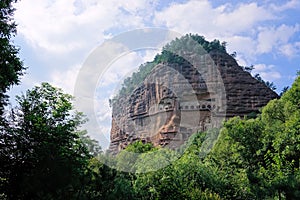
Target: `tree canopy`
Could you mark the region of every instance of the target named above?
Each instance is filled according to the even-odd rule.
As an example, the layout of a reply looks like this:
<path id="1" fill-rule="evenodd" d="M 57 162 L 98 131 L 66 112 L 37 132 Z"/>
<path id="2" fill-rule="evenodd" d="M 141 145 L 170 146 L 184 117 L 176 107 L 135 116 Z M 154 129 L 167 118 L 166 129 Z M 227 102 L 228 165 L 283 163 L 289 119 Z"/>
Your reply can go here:
<path id="1" fill-rule="evenodd" d="M 20 78 L 23 74 L 25 69 L 22 62 L 18 56 L 19 49 L 13 44 L 12 37 L 14 37 L 16 33 L 16 24 L 13 19 L 13 14 L 15 10 L 12 5 L 14 3 L 18 0 L 2 0 L 0 3 L 0 50 L 1 48 L 0 55 L 0 115 L 4 114 L 3 113 L 4 106 L 7 105 L 8 96 L 5 94 L 11 86 L 20 82 Z"/>
<path id="2" fill-rule="evenodd" d="M 1 191 L 4 191 L 9 199 L 60 199 L 71 198 L 67 195 L 80 195 L 82 184 L 90 155 L 80 137 L 78 128 L 83 121 L 82 114 L 73 110 L 71 95 L 64 94 L 61 90 L 54 87 L 47 83 L 43 83 L 41 86 L 37 86 L 22 95 L 17 97 L 18 106 L 12 110 L 8 119 L 9 125 L 1 135 L 1 167 L 0 171 Z"/>

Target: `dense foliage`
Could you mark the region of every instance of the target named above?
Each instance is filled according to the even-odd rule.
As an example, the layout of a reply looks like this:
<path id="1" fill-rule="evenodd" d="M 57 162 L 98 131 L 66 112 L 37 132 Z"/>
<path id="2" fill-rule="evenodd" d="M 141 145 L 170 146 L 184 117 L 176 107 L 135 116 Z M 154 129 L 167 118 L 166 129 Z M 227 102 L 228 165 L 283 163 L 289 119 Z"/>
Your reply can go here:
<path id="1" fill-rule="evenodd" d="M 11 5 L 17 1 L 15 0 L 1 0 L 0 5 L 0 50 L 1 48 L 0 55 L 0 115 L 2 115 L 4 110 L 4 106 L 7 105 L 8 96 L 5 94 L 10 87 L 15 84 L 19 83 L 21 75 L 23 74 L 24 67 L 19 57 L 18 58 L 18 54 L 19 48 L 15 47 L 11 39 L 16 33 L 16 25 L 12 17 L 15 9 Z"/>
<path id="2" fill-rule="evenodd" d="M 262 110 L 261 114 L 255 117 L 251 116 L 243 118 L 235 117 L 225 122 L 220 132 L 217 142 L 207 156 L 202 156 L 205 137 L 209 132 L 195 134 L 183 147 L 183 155 L 178 158 L 178 152 L 165 149 L 154 148 L 141 142 L 128 146 L 128 150 L 143 153 L 133 159 L 120 152 L 117 162 L 134 169 L 137 173 L 116 172 L 114 179 L 119 184 L 113 184 L 114 198 L 119 199 L 300 199 L 300 173 L 299 169 L 300 151 L 300 77 L 298 77 L 292 87 L 283 94 L 282 98 L 270 101 Z M 152 168 L 156 170 L 158 165 L 167 165 L 158 170 L 142 173 Z M 151 157 L 144 153 L 149 151 Z"/>
<path id="3" fill-rule="evenodd" d="M 10 115 L 7 119 L 10 125 L 2 132 L 1 151 L 1 165 L 0 169 L 1 191 L 6 192 L 8 199 L 64 199 L 76 195 L 80 195 L 85 176 L 85 172 L 90 155 L 80 137 L 77 127 L 83 122 L 81 114 L 72 110 L 71 96 L 63 93 L 59 90 L 44 82 L 39 88 L 38 86 L 22 95 L 17 97 L 18 106 L 12 110 Z"/>

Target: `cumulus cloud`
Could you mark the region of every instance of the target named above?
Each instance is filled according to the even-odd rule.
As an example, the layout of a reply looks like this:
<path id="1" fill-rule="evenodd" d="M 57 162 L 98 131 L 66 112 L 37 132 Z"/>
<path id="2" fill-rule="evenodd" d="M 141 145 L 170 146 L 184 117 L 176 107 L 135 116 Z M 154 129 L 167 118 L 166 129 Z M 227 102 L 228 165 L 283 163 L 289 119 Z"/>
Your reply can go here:
<path id="1" fill-rule="evenodd" d="M 242 32 L 249 31 L 258 23 L 262 21 L 270 20 L 275 18 L 272 13 L 265 8 L 254 3 L 246 4 L 241 4 L 234 6 L 230 4 L 226 4 L 216 8 L 213 8 L 210 2 L 205 0 L 201 1 L 197 1 L 188 1 L 187 3 L 179 4 L 174 4 L 164 10 L 156 12 L 155 17 L 155 22 L 158 26 L 163 24 L 170 28 L 174 29 L 181 32 L 197 32 L 201 34 L 207 35 L 210 37 L 220 36 L 224 36 L 230 34 L 238 34 Z"/>
<path id="2" fill-rule="evenodd" d="M 256 53 L 255 48 L 256 50 L 256 43 L 254 39 L 248 36 L 239 36 L 238 35 L 234 36 L 221 38 L 226 41 L 227 41 L 228 46 L 227 49 L 229 52 L 235 52 L 242 53 L 248 57 L 244 59 L 246 59 L 249 60 L 254 57 Z"/>
<path id="3" fill-rule="evenodd" d="M 103 0 L 101 1 L 89 0 L 85 1 L 79 0 L 54 0 L 52 1 L 40 0 L 33 3 L 29 0 L 21 0 L 16 6 L 17 10 L 15 17 L 19 25 L 18 29 L 19 34 L 23 35 L 30 44 L 36 47 L 41 48 L 47 51 L 54 52 L 59 54 L 82 48 L 89 43 L 95 44 L 100 41 L 102 41 L 105 36 L 107 31 L 112 28 L 125 28 L 144 27 L 144 16 L 150 16 L 151 6 L 156 1 L 136 1 L 132 0 L 126 1 L 119 1 L 115 0 L 107 1 Z"/>
<path id="4" fill-rule="evenodd" d="M 226 9 L 222 12 L 218 13 L 219 14 L 216 21 L 216 28 L 227 32 L 231 34 L 236 34 L 247 31 L 251 31 L 251 30 L 254 26 L 260 22 L 270 20 L 275 18 L 273 14 L 268 10 L 262 6 L 258 6 L 257 3 L 251 3 L 247 4 L 241 4 L 237 7 L 232 10 L 226 12 Z"/>
<path id="5" fill-rule="evenodd" d="M 165 9 L 155 13 L 154 23 L 157 25 L 163 25 L 183 33 L 193 32 L 206 36 L 209 40 L 216 38 L 227 41 L 229 51 L 235 51 L 249 63 L 254 62 L 256 57 L 259 55 L 272 52 L 276 54 L 281 54 L 285 56 L 290 57 L 297 53 L 297 47 L 289 41 L 299 30 L 299 25 L 270 25 L 272 21 L 279 20 L 278 14 L 283 11 L 290 9 L 299 4 L 299 1 L 292 0 L 279 5 L 271 4 L 259 4 L 254 2 L 250 3 L 240 3 L 235 5 L 227 3 L 214 8 L 209 0 L 197 1 L 192 0 L 184 3 L 175 3 Z"/>
<path id="6" fill-rule="evenodd" d="M 99 83 L 102 86 L 106 86 L 116 82 L 117 80 L 122 81 L 127 76 L 128 76 L 139 67 L 139 65 L 143 63 L 144 59 L 136 52 L 131 52 L 119 58 L 113 63 L 108 68 L 101 77 L 103 77 L 102 78 Z"/>
<path id="7" fill-rule="evenodd" d="M 74 90 L 74 87 L 77 75 L 81 66 L 79 65 L 78 65 L 70 67 L 68 70 L 62 70 L 56 69 L 52 72 L 51 77 L 51 83 L 55 86 L 63 89 L 66 93 L 73 94 Z"/>
<path id="8" fill-rule="evenodd" d="M 283 11 L 291 9 L 300 9 L 300 1 L 298 0 L 289 0 L 291 1 L 287 1 L 285 4 L 279 5 L 277 5 L 272 3 L 270 6 L 274 11 L 282 12 Z"/>
<path id="9" fill-rule="evenodd" d="M 298 50 L 293 44 L 284 44 L 286 45 L 282 45 L 280 49 L 280 52 L 284 55 L 288 57 L 293 57 L 296 53 Z"/>
<path id="10" fill-rule="evenodd" d="M 254 55 L 269 52 L 279 43 L 282 48 L 276 50 L 286 56 L 294 55 L 297 48 L 287 44 L 288 39 L 300 28 L 297 26 L 282 26 L 278 27 L 260 26 L 260 24 L 277 19 L 276 15 L 277 13 L 297 6 L 299 2 L 295 0 L 288 1 L 282 4 L 273 4 L 269 5 L 254 3 L 256 2 L 235 4 L 227 3 L 213 8 L 211 1 L 205 0 L 198 1 L 194 0 L 183 2 L 170 4 L 161 10 L 157 7 L 159 4 L 157 0 L 148 1 L 144 0 L 139 1 L 131 0 L 127 1 L 107 0 L 95 1 L 97 0 L 55 0 L 51 1 L 43 0 L 38 1 L 33 4 L 30 0 L 22 0 L 16 5 L 17 9 L 15 17 L 19 25 L 18 29 L 20 34 L 33 46 L 40 52 L 48 51 L 54 53 L 58 56 L 75 51 L 87 50 L 102 42 L 106 38 L 111 37 L 114 30 L 118 32 L 135 28 L 139 28 L 151 25 L 173 29 L 182 33 L 195 32 L 205 36 L 209 39 L 219 38 L 228 41 L 229 49 L 250 57 Z"/>
<path id="11" fill-rule="evenodd" d="M 283 54 L 289 56 L 293 56 L 290 54 L 294 52 L 292 52 L 287 49 L 291 44 L 288 43 L 290 38 L 297 32 L 300 30 L 300 27 L 298 23 L 294 26 L 289 26 L 284 24 L 278 27 L 266 27 L 260 28 L 257 40 L 258 40 L 257 51 L 259 53 L 268 53 L 274 50 L 276 50 L 283 53 Z M 286 48 L 284 50 L 280 49 L 282 48 Z"/>
<path id="12" fill-rule="evenodd" d="M 267 81 L 271 81 L 272 82 L 276 80 L 281 78 L 281 74 L 277 71 L 274 65 L 257 64 L 255 65 L 254 66 L 254 70 L 251 72 L 254 74 L 260 74 L 260 75 L 263 79 L 263 80 Z"/>
<path id="13" fill-rule="evenodd" d="M 178 3 L 178 4 L 174 3 L 169 7 L 161 11 L 155 13 L 154 23 L 159 26 L 163 25 L 171 29 L 181 32 L 196 32 L 200 30 L 202 31 L 200 33 L 208 32 L 206 31 L 211 28 L 207 24 L 208 21 L 213 22 L 217 14 L 216 10 L 212 9 L 211 4 L 207 1 L 191 1 L 182 4 Z"/>

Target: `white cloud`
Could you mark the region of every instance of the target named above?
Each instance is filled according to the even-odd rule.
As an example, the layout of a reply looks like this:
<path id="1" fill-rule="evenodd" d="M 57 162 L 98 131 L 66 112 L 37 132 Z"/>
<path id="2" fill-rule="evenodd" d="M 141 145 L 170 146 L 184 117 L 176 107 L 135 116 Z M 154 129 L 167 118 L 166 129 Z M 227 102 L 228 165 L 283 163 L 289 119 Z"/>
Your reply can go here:
<path id="1" fill-rule="evenodd" d="M 296 54 L 297 50 L 292 44 L 287 44 L 283 45 L 280 49 L 280 52 L 284 55 L 288 57 L 292 57 Z"/>
<path id="2" fill-rule="evenodd" d="M 101 122 L 103 122 L 109 120 L 110 123 L 111 115 L 111 110 L 107 110 L 103 109 L 98 112 L 97 113 L 97 119 Z M 100 106 L 105 106 L 105 107 L 109 105 L 103 105 L 103 104 Z M 96 102 L 99 103 L 101 102 Z"/>
<path id="3" fill-rule="evenodd" d="M 139 50 L 141 51 L 136 51 L 130 52 L 116 59 L 101 76 L 99 81 L 99 85 L 100 87 L 104 87 L 113 84 L 118 84 L 117 88 L 118 87 L 120 87 L 124 79 L 129 76 L 135 71 L 137 71 L 140 65 L 148 61 L 152 61 L 154 57 L 158 52 L 158 50 Z"/>
<path id="4" fill-rule="evenodd" d="M 272 13 L 268 10 L 261 6 L 259 6 L 255 3 L 250 3 L 248 4 L 241 4 L 230 12 L 224 12 L 218 13 L 218 16 L 216 22 L 216 27 L 220 30 L 226 31 L 227 32 L 231 34 L 236 34 L 241 32 L 250 31 L 254 26 L 255 25 L 260 22 L 270 20 L 275 18 Z"/>
<path id="5" fill-rule="evenodd" d="M 256 3 L 243 3 L 235 5 L 228 3 L 214 8 L 208 0 L 197 1 L 193 0 L 183 3 L 174 3 L 169 7 L 161 11 L 157 11 L 155 14 L 154 23 L 157 25 L 165 25 L 169 28 L 176 30 L 183 33 L 187 33 L 191 32 L 203 35 L 210 40 L 217 38 L 228 42 L 228 51 L 231 52 L 236 51 L 240 58 L 251 64 L 255 61 L 256 56 L 270 49 L 270 43 L 262 40 L 264 35 L 264 33 L 257 38 L 258 31 L 263 31 L 258 29 L 259 25 L 277 19 L 277 18 L 272 9 L 264 5 L 259 5 Z M 277 34 L 281 36 L 281 32 L 289 31 L 288 27 L 279 27 L 278 29 L 279 33 Z M 293 33 L 286 35 L 287 40 Z M 284 45 L 284 39 L 280 44 Z M 259 43 L 260 47 L 256 47 Z"/>
<path id="6" fill-rule="evenodd" d="M 216 8 L 213 8 L 210 2 L 205 0 L 201 1 L 197 1 L 193 0 L 183 4 L 174 4 L 162 11 L 156 12 L 155 17 L 155 23 L 158 25 L 164 24 L 168 27 L 175 30 L 182 32 L 195 32 L 206 35 L 210 37 L 222 36 L 236 34 L 251 30 L 258 22 L 274 19 L 274 17 L 272 13 L 263 7 L 258 6 L 256 3 L 244 4 L 240 4 L 234 8 L 231 4 L 226 4 Z"/>
<path id="7" fill-rule="evenodd" d="M 258 64 L 254 65 L 254 71 L 253 69 L 252 74 L 260 74 L 263 80 L 267 81 L 271 81 L 272 82 L 276 80 L 281 78 L 282 77 L 281 75 L 276 69 L 274 65 L 273 65 Z"/>
<path id="8" fill-rule="evenodd" d="M 150 16 L 151 9 L 149 9 L 149 5 L 155 5 L 154 1 L 136 1 L 132 0 L 128 1 L 121 1 L 113 0 L 109 1 L 103 0 L 102 1 L 88 0 L 84 1 L 80 0 L 56 0 L 50 1 L 44 0 L 40 0 L 33 3 L 31 0 L 21 0 L 16 6 L 17 10 L 15 14 L 16 21 L 19 24 L 18 29 L 19 33 L 32 45 L 38 48 L 58 54 L 68 52 L 82 48 L 90 44 L 95 44 L 100 41 L 106 36 L 105 32 L 112 28 L 125 28 L 144 27 L 144 16 Z"/>
<path id="9" fill-rule="evenodd" d="M 248 3 L 242 3 L 234 5 L 230 3 L 227 3 L 218 7 L 213 7 L 209 0 L 198 1 L 192 0 L 184 3 L 175 3 L 163 10 L 156 12 L 154 22 L 157 25 L 165 25 L 170 28 L 183 33 L 193 32 L 204 36 L 210 40 L 216 38 L 227 41 L 229 52 L 237 51 L 240 57 L 248 62 L 253 63 L 258 55 L 266 53 L 281 54 L 288 57 L 292 57 L 298 53 L 298 48 L 290 40 L 299 30 L 299 25 L 270 25 L 270 22 L 279 20 L 278 14 L 288 9 L 292 9 L 299 4 L 299 1 L 292 0 L 280 5 L 270 4 L 259 4 L 254 2 Z"/>
<path id="10" fill-rule="evenodd" d="M 118 29 L 119 31 L 144 27 L 152 23 L 157 26 L 163 26 L 184 33 L 193 32 L 205 36 L 209 39 L 220 38 L 224 38 L 229 44 L 230 49 L 235 48 L 236 52 L 251 56 L 255 53 L 259 54 L 272 51 L 274 46 L 278 45 L 278 41 L 283 49 L 276 50 L 287 56 L 295 53 L 295 47 L 288 46 L 285 41 L 294 34 L 298 27 L 286 26 L 257 28 L 259 24 L 277 19 L 274 13 L 293 8 L 297 5 L 300 1 L 292 0 L 280 5 L 271 4 L 270 6 L 262 5 L 253 2 L 236 4 L 227 3 L 214 8 L 209 0 L 193 0 L 182 3 L 172 3 L 165 9 L 156 12 L 157 0 L 148 1 L 144 0 L 138 1 L 132 0 L 126 1 L 108 0 L 51 0 L 53 1 L 42 0 L 38 1 L 33 4 L 30 0 L 22 0 L 17 5 L 17 9 L 15 17 L 19 25 L 18 29 L 20 34 L 28 41 L 39 50 L 47 51 L 58 54 L 62 54 L 89 48 L 94 46 L 105 38 L 113 36 L 109 30 Z M 255 44 L 259 47 L 254 48 Z M 249 45 L 249 49 L 245 47 Z"/>
<path id="11" fill-rule="evenodd" d="M 295 57 L 298 56 L 299 56 L 300 50 L 300 42 L 296 42 L 294 43 L 289 43 L 281 46 L 283 47 L 280 48 L 280 52 L 284 55 L 290 59 Z"/>
<path id="12" fill-rule="evenodd" d="M 290 9 L 296 9 L 294 8 L 298 9 L 296 8 L 300 9 L 300 1 L 298 0 L 292 0 L 288 1 L 284 4 L 280 5 L 272 4 L 270 6 L 274 11 L 278 11 L 279 12 L 284 11 Z"/>
<path id="13" fill-rule="evenodd" d="M 149 62 L 153 61 L 156 55 L 161 52 L 161 49 L 153 49 L 144 51 L 146 53 L 142 56 L 143 62 L 143 63 L 148 62 Z"/>
<path id="14" fill-rule="evenodd" d="M 248 58 L 250 58 L 254 56 L 256 52 L 255 53 L 256 44 L 255 40 L 248 36 L 240 36 L 236 35 L 238 36 L 233 36 L 226 38 L 221 38 L 227 41 L 228 46 L 227 49 L 230 52 L 234 52 L 234 51 L 238 53 L 241 52 L 244 54 L 246 54 Z"/>
<path id="15" fill-rule="evenodd" d="M 263 79 L 267 81 L 271 81 L 271 82 L 277 79 L 280 79 L 282 77 L 280 73 L 276 71 L 270 71 L 268 72 L 261 72 L 261 74 L 260 74 Z"/>
<path id="16" fill-rule="evenodd" d="M 52 84 L 57 87 L 62 88 L 64 91 L 65 92 L 69 94 L 73 94 L 75 82 L 77 77 L 77 75 L 81 66 L 79 65 L 78 65 L 70 67 L 68 70 L 59 70 L 57 69 L 52 72 L 51 77 L 51 84 Z"/>
<path id="17" fill-rule="evenodd" d="M 255 66 L 255 70 L 254 71 L 259 73 L 260 72 L 265 71 L 265 70 L 274 68 L 274 66 L 267 66 L 264 64 L 256 64 Z"/>
<path id="18" fill-rule="evenodd" d="M 120 81 L 122 82 L 126 76 L 130 76 L 132 72 L 136 70 L 139 66 L 139 65 L 143 63 L 143 59 L 135 52 L 131 52 L 119 58 L 113 63 L 111 64 L 105 73 L 101 76 L 100 85 L 102 86 L 106 86 L 117 82 Z"/>
<path id="19" fill-rule="evenodd" d="M 257 51 L 259 53 L 268 53 L 276 49 L 282 52 L 286 55 L 286 53 L 292 53 L 290 52 L 286 52 L 281 50 L 281 48 L 288 44 L 288 43 L 290 39 L 294 34 L 300 30 L 300 26 L 297 24 L 294 26 L 289 26 L 284 24 L 278 27 L 266 27 L 260 28 L 257 40 L 258 40 Z M 290 56 L 292 55 L 287 55 Z"/>
<path id="20" fill-rule="evenodd" d="M 93 133 L 91 134 L 92 138 L 94 138 L 100 142 L 100 145 L 103 150 L 107 150 L 109 146 L 110 137 L 110 133 L 111 127 L 110 125 L 106 126 L 100 126 L 99 128 L 99 132 L 97 133 Z"/>
<path id="21" fill-rule="evenodd" d="M 25 92 L 28 89 L 30 89 L 34 87 L 35 86 L 40 85 L 40 82 L 28 74 L 26 74 L 22 77 L 21 82 L 23 84 L 19 85 L 14 85 L 7 93 L 10 98 L 10 104 L 11 102 L 12 106 L 15 106 L 17 102 L 16 103 L 15 98 L 18 94 L 18 96 Z"/>
<path id="22" fill-rule="evenodd" d="M 211 4 L 207 1 L 190 1 L 183 4 L 177 4 L 175 3 L 166 9 L 162 11 L 156 12 L 155 15 L 154 23 L 159 26 L 164 25 L 171 29 L 181 32 L 198 32 L 202 33 L 211 28 L 208 26 L 207 22 L 213 23 L 215 17 L 217 13 L 217 10 L 212 9 Z"/>
<path id="23" fill-rule="evenodd" d="M 69 39 L 75 36 L 71 34 L 75 28 L 76 30 L 75 23 L 74 25 L 75 20 L 72 16 L 74 11 L 74 6 L 69 2 L 64 0 L 60 1 L 55 1 L 49 4 L 47 1 L 38 1 L 34 3 L 28 0 L 23 0 L 25 1 L 20 1 L 17 5 L 17 10 L 15 16 L 16 20 L 19 24 L 18 28 L 19 34 L 23 35 L 27 41 L 29 41 L 31 45 L 50 51 L 60 53 L 67 51 L 71 49 L 78 48 L 82 45 L 80 41 L 76 40 L 71 40 Z"/>

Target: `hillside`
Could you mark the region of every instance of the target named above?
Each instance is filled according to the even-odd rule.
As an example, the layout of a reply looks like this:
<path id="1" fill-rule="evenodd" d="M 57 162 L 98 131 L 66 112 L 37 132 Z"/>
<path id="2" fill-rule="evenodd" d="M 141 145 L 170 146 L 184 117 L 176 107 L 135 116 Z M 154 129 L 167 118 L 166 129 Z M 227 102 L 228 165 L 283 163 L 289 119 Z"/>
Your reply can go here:
<path id="1" fill-rule="evenodd" d="M 223 120 L 235 116 L 243 116 L 256 113 L 272 99 L 278 98 L 278 95 L 270 89 L 263 83 L 252 77 L 250 73 L 244 70 L 237 63 L 233 56 L 229 55 L 226 51 L 226 43 L 221 43 L 217 40 L 210 42 L 206 41 L 203 37 L 189 34 L 171 42 L 164 47 L 161 54 L 158 54 L 152 62 L 146 63 L 140 67 L 139 71 L 124 81 L 123 87 L 115 98 L 111 102 L 113 110 L 112 117 L 111 142 L 110 150 L 115 153 L 124 148 L 129 144 L 137 140 L 141 140 L 144 142 L 150 142 L 156 146 L 169 147 L 173 149 L 178 148 L 192 133 L 220 127 Z"/>

